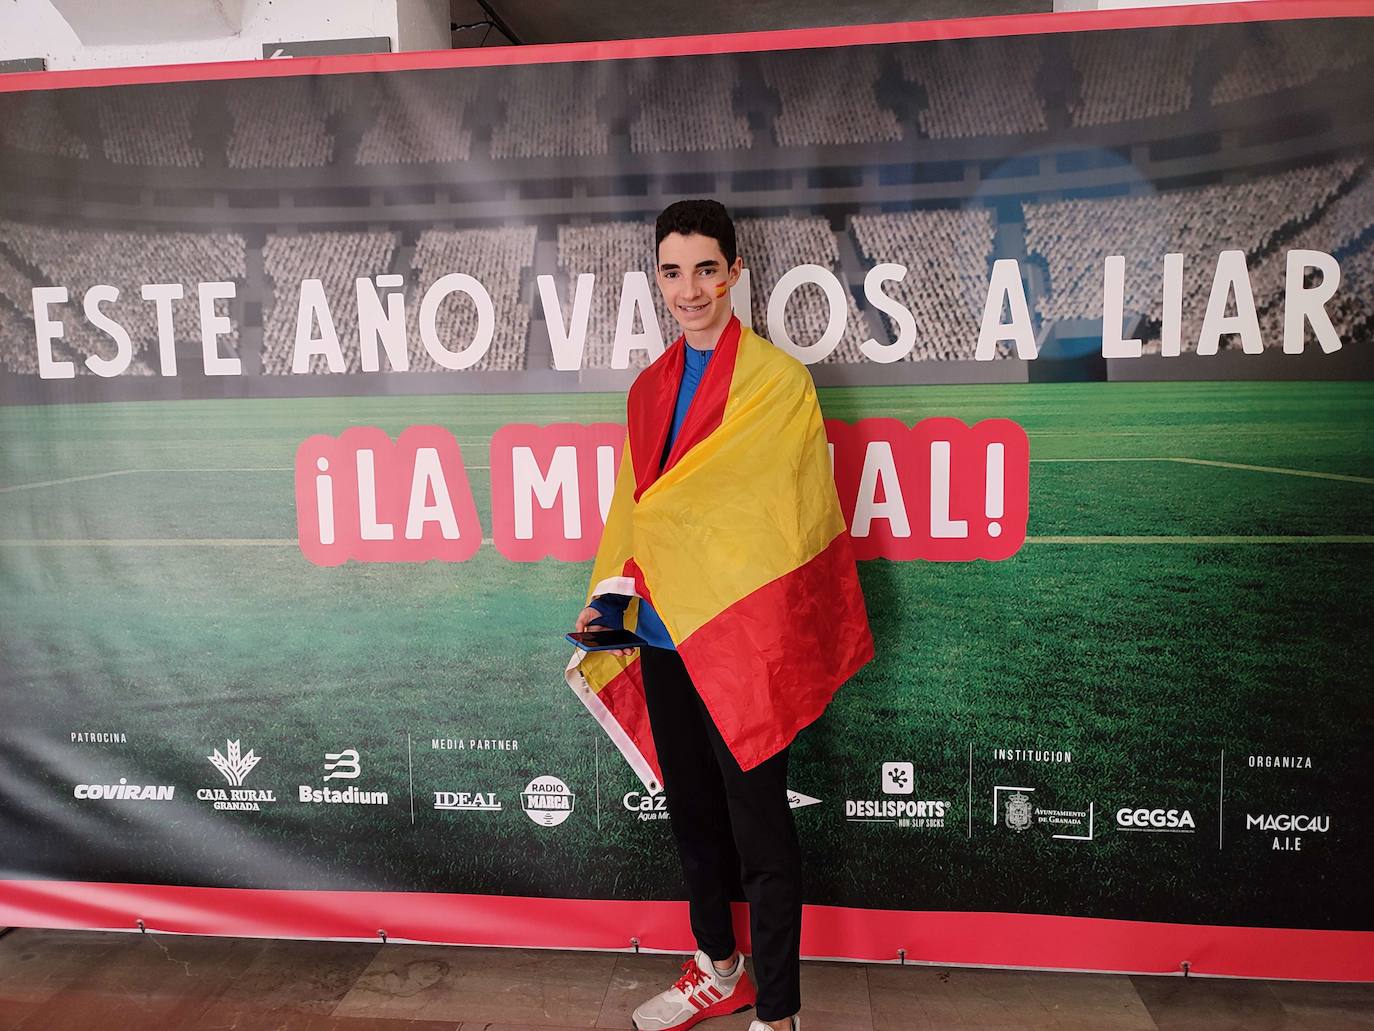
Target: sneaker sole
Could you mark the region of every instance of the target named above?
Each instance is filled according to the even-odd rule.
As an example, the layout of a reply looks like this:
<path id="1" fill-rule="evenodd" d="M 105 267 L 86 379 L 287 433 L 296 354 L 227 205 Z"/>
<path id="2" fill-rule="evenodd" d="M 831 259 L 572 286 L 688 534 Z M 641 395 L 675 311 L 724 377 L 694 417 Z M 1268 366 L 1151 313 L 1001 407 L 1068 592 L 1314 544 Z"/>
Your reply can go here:
<path id="1" fill-rule="evenodd" d="M 721 1010 L 716 1008 L 729 1001 L 728 998 L 700 1011 L 684 1023 L 674 1026 L 664 1031 L 685 1031 L 703 1020 L 745 1012 L 754 1007 L 755 1002 L 747 1002 L 733 1009 Z M 632 1018 L 631 1027 L 636 1031 L 643 1031 Z"/>

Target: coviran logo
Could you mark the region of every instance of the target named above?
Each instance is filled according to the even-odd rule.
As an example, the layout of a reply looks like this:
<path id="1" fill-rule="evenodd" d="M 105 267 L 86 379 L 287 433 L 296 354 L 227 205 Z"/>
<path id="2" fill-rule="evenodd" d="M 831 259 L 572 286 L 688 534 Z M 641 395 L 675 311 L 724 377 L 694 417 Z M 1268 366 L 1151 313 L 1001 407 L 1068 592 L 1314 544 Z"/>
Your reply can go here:
<path id="1" fill-rule="evenodd" d="M 547 776 L 531 780 L 522 793 L 522 807 L 531 820 L 542 826 L 557 826 L 566 820 L 574 808 L 574 795 L 560 778 Z"/>
<path id="2" fill-rule="evenodd" d="M 1196 829 L 1195 822 L 1190 810 L 1122 807 L 1116 813 L 1117 829 L 1128 831 L 1167 833 L 1194 833 Z"/>
<path id="3" fill-rule="evenodd" d="M 228 783 L 234 786 L 229 789 L 209 788 L 197 789 L 196 796 L 198 800 L 212 802 L 215 810 L 238 811 L 260 811 L 261 805 L 276 802 L 275 793 L 271 790 L 244 789 L 240 786 L 261 760 L 251 749 L 245 753 L 241 751 L 240 740 L 226 741 L 226 751 L 222 755 L 217 748 L 207 757 Z"/>
<path id="4" fill-rule="evenodd" d="M 174 785 L 130 785 L 125 778 L 120 778 L 118 784 L 77 784 L 74 789 L 74 798 L 107 801 L 172 801 L 174 794 Z"/>
<path id="5" fill-rule="evenodd" d="M 494 792 L 470 791 L 435 791 L 433 808 L 442 811 L 464 811 L 497 812 L 502 811 L 502 803 L 496 800 Z"/>

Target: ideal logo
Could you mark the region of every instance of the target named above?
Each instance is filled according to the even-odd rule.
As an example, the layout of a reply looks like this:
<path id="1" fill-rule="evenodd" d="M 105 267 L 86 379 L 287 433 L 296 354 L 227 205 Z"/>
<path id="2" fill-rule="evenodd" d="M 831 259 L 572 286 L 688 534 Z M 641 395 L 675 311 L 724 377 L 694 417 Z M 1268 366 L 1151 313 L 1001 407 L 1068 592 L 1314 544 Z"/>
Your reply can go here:
<path id="1" fill-rule="evenodd" d="M 324 767 L 327 772 L 323 779 L 327 781 L 333 779 L 357 779 L 360 774 L 360 757 L 356 749 L 347 749 L 339 753 L 326 753 Z"/>
<path id="2" fill-rule="evenodd" d="M 562 823 L 572 814 L 575 798 L 567 785 L 560 778 L 547 776 L 531 780 L 522 793 L 522 807 L 531 820 L 541 826 L 552 827 Z"/>
<path id="3" fill-rule="evenodd" d="M 231 786 L 240 787 L 261 759 L 250 749 L 247 753 L 241 753 L 240 740 L 226 741 L 226 756 L 216 748 L 208 758 Z"/>
<path id="4" fill-rule="evenodd" d="M 463 811 L 498 812 L 502 810 L 502 803 L 496 800 L 494 792 L 468 791 L 435 791 L 433 809 L 441 811 Z"/>

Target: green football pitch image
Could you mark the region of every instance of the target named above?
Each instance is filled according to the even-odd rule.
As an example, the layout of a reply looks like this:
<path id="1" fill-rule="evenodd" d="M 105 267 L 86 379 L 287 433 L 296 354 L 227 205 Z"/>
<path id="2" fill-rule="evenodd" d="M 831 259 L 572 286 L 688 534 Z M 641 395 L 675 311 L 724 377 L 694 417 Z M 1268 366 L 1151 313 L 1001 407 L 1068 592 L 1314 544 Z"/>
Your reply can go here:
<path id="1" fill-rule="evenodd" d="M 878 655 L 794 746 L 790 766 L 810 902 L 880 908 L 1026 911 L 1191 922 L 1372 928 L 1366 865 L 1374 833 L 1367 796 L 1374 681 L 1374 383 L 1078 383 L 821 390 L 827 418 L 1012 418 L 1032 443 L 1028 542 L 1004 563 L 863 562 L 860 567 Z M 0 408 L 0 825 L 0 861 L 8 876 L 269 887 L 385 889 L 590 897 L 682 897 L 668 823 L 561 678 L 571 650 L 562 637 L 580 608 L 591 563 L 509 563 L 488 542 L 466 563 L 311 565 L 295 543 L 293 454 L 307 436 L 368 424 L 398 435 L 407 425 L 442 424 L 460 442 L 479 514 L 490 535 L 489 437 L 505 423 L 621 421 L 620 394 L 242 400 Z M 214 809 L 212 790 L 230 787 L 208 757 L 235 742 L 259 759 L 241 786 L 273 795 L 254 811 Z M 541 825 L 521 807 L 527 784 L 556 776 L 573 793 L 572 814 L 556 826 Z M 76 799 L 73 785 L 121 781 L 176 787 L 168 803 Z M 942 802 L 929 822 L 854 818 L 852 801 Z M 1191 825 L 1151 834 L 1121 824 L 1119 810 L 1186 810 Z M 301 787 L 385 792 L 386 805 L 300 802 Z M 1277 834 L 1252 816 L 1325 816 L 1326 831 Z M 1016 789 L 1048 815 L 1025 828 L 998 806 Z M 324 782 L 326 757 L 357 751 L 357 777 Z M 884 765 L 908 763 L 911 782 L 887 783 Z M 485 807 L 454 806 L 455 792 Z"/>

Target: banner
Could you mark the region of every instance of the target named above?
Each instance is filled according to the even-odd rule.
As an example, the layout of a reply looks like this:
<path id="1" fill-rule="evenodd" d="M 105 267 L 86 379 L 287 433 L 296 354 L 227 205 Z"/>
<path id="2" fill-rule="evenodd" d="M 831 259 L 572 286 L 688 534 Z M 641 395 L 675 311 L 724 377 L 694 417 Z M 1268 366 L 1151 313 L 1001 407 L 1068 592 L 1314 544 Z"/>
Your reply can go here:
<path id="1" fill-rule="evenodd" d="M 622 451 L 625 389 L 678 333 L 653 284 L 653 215 L 680 196 L 715 196 L 735 214 L 746 272 L 732 297 L 741 320 L 807 365 L 819 387 L 841 505 L 856 548 L 877 654 L 792 749 L 790 789 L 806 862 L 805 955 L 855 959 L 1374 980 L 1369 804 L 1374 568 L 1374 3 L 1260 3 L 446 53 L 342 56 L 200 66 L 15 74 L 0 89 L 0 924 L 613 949 L 691 948 L 665 796 L 625 761 L 562 677 Z"/>

